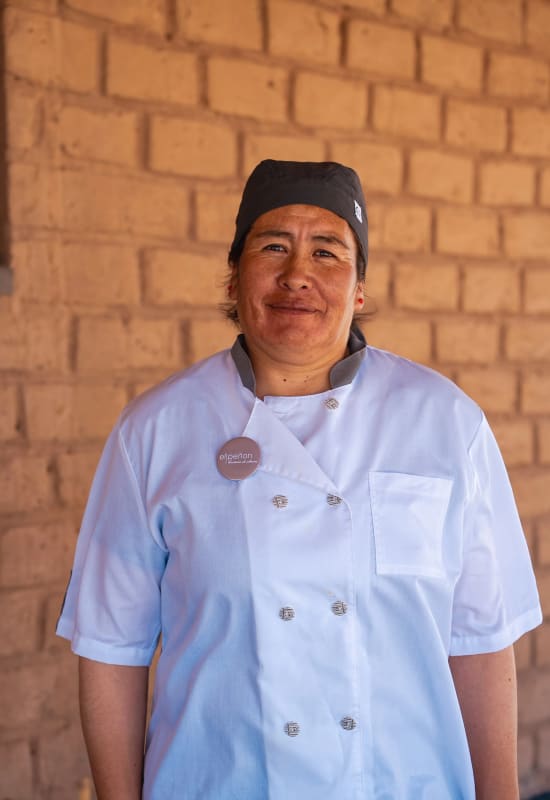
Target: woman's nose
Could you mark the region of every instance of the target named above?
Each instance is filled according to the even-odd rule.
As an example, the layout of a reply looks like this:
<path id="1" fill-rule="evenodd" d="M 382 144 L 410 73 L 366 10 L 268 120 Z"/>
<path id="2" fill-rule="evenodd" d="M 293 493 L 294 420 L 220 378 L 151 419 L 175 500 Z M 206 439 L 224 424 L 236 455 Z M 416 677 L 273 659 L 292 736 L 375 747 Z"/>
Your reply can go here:
<path id="1" fill-rule="evenodd" d="M 279 278 L 279 282 L 288 289 L 295 290 L 307 288 L 311 285 L 311 280 L 309 259 L 305 256 L 297 253 L 293 253 L 288 256 L 285 262 Z"/>

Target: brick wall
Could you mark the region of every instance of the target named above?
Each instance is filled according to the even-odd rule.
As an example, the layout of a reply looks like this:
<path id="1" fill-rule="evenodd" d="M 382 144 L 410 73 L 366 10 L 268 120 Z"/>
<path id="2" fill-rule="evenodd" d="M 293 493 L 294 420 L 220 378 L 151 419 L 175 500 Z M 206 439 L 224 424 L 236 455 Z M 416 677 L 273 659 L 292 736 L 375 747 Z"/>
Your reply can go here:
<path id="1" fill-rule="evenodd" d="M 509 467 L 536 567 L 548 622 L 517 646 L 520 693 L 520 762 L 524 797 L 550 784 L 550 0 L 232 0 L 7 0 L 5 14 L 10 233 L 15 284 L 13 296 L 0 298 L 0 592 L 4 610 L 0 618 L 0 662 L 5 676 L 0 688 L 0 796 L 19 800 L 84 798 L 87 770 L 78 729 L 74 659 L 52 633 L 69 569 L 82 507 L 100 447 L 119 410 L 130 398 L 172 371 L 229 344 L 234 334 L 216 310 L 237 200 L 244 176 L 260 158 L 337 159 L 355 166 L 364 181 L 369 207 L 372 249 L 367 286 L 378 316 L 366 326 L 369 341 L 441 369 L 475 398 L 489 415 Z"/>

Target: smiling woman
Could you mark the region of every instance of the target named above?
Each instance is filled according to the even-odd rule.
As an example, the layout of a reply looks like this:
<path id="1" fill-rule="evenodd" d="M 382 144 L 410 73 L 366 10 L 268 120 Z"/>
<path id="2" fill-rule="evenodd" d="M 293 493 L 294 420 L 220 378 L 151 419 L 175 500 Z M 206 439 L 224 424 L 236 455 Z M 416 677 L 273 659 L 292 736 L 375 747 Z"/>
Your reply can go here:
<path id="1" fill-rule="evenodd" d="M 356 268 L 356 245 L 352 231 L 347 222 L 332 212 L 317 206 L 289 205 L 265 213 L 256 220 L 247 235 L 239 264 L 233 267 L 230 296 L 237 304 L 238 316 L 255 372 L 258 396 L 281 393 L 282 383 L 287 394 L 308 394 L 324 391 L 329 388 L 328 377 L 331 367 L 344 357 L 353 316 L 363 305 L 363 282 L 358 280 Z"/>

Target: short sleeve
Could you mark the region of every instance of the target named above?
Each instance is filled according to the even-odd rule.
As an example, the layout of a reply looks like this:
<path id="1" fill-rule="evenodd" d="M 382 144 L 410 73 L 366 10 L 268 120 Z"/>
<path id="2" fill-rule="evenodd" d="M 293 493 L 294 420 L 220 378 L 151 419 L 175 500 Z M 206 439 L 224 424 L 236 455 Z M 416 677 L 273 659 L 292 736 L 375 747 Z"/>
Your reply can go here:
<path id="1" fill-rule="evenodd" d="M 464 655 L 492 652 L 505 648 L 529 630 L 541 623 L 542 617 L 534 574 L 509 479 L 498 446 L 484 416 L 468 452 L 471 478 L 464 509 L 464 547 L 462 571 L 455 588 L 450 655 Z"/>
<path id="2" fill-rule="evenodd" d="M 135 474 L 130 463 L 118 425 L 109 437 L 96 472 L 78 539 L 73 568 L 57 629 L 57 634 L 70 640 L 74 652 L 87 658 L 112 664 L 138 666 L 150 665 L 156 647 L 160 630 L 160 585 L 166 561 L 166 551 L 150 530 Z"/>

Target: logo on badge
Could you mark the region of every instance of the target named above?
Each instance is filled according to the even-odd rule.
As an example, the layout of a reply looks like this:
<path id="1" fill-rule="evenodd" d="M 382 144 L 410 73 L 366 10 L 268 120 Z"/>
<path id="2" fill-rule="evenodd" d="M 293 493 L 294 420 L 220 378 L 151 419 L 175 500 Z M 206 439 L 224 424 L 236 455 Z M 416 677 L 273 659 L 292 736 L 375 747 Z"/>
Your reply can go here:
<path id="1" fill-rule="evenodd" d="M 248 437 L 237 437 L 226 442 L 218 452 L 216 461 L 219 472 L 226 478 L 233 480 L 241 480 L 248 477 L 254 473 L 260 462 L 260 449 L 258 444 L 253 440 Z"/>

